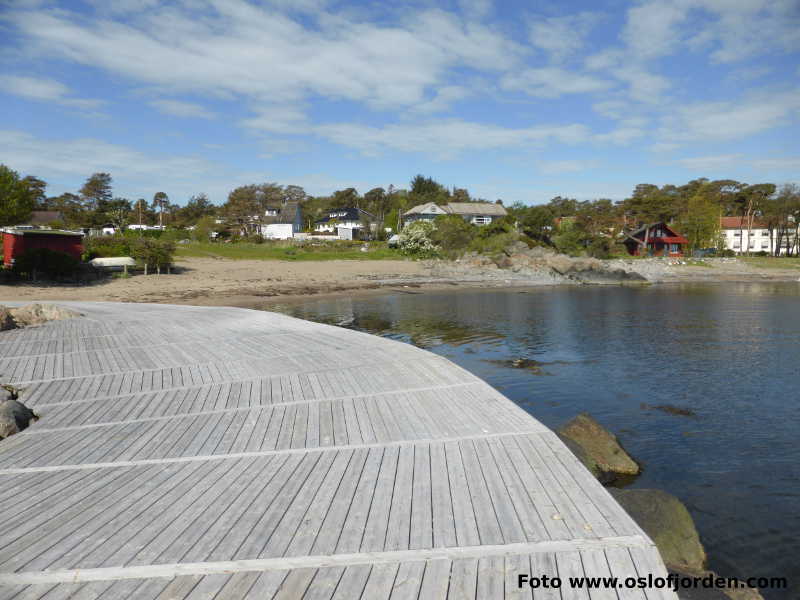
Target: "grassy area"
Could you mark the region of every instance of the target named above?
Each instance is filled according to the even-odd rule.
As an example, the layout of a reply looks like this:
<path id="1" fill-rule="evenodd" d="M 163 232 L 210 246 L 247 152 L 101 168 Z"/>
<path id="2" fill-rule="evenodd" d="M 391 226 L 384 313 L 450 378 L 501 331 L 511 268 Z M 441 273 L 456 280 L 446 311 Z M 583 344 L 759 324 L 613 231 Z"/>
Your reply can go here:
<path id="1" fill-rule="evenodd" d="M 362 242 L 330 242 L 299 244 L 293 244 L 285 242 L 266 242 L 262 244 L 247 243 L 195 242 L 177 245 L 176 257 L 202 257 L 236 259 L 306 261 L 339 260 L 379 260 L 404 258 L 396 251 L 388 248 L 385 242 L 367 242 L 368 252 L 361 252 Z"/>
<path id="2" fill-rule="evenodd" d="M 800 269 L 800 258 L 796 257 L 739 257 L 740 260 L 752 266 L 762 268 L 772 268 L 789 269 L 793 268 Z"/>

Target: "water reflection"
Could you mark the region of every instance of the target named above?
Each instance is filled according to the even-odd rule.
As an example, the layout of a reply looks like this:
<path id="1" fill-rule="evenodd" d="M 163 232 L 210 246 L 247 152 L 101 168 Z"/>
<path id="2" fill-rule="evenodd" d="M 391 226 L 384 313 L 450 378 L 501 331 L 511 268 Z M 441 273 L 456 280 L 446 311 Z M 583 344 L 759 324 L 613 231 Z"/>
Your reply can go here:
<path id="1" fill-rule="evenodd" d="M 321 299 L 279 308 L 295 316 L 358 329 L 409 342 L 446 356 L 490 383 L 548 426 L 554 427 L 581 411 L 588 411 L 618 435 L 631 453 L 647 467 L 635 486 L 664 488 L 682 498 L 691 509 L 714 566 L 719 572 L 761 576 L 785 576 L 800 581 L 795 541 L 800 537 L 800 454 L 796 440 L 800 403 L 797 387 L 800 358 L 800 283 L 734 284 L 604 288 L 595 287 L 423 294 L 347 299 Z M 776 591 L 767 597 L 789 598 Z"/>

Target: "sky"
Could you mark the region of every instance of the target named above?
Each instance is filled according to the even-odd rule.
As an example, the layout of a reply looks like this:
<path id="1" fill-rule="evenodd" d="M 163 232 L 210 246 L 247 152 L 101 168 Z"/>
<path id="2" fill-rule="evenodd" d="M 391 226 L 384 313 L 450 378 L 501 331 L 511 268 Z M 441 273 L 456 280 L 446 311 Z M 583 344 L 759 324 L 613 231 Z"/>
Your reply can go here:
<path id="1" fill-rule="evenodd" d="M 362 193 L 377 186 L 404 188 L 418 172 L 486 199 L 539 204 L 557 196 L 624 199 L 637 183 L 680 184 L 699 177 L 780 183 L 800 182 L 800 0 L 659 0 L 590 2 L 486 0 L 337 2 L 330 0 L 88 0 L 82 1 L 0 0 L 0 162 L 21 173 L 45 179 L 50 195 L 77 190 L 91 173 L 103 171 L 113 175 L 115 195 L 135 199 L 163 191 L 178 205 L 201 192 L 218 204 L 238 185 L 266 182 L 300 185 L 316 196 L 353 186 Z"/>

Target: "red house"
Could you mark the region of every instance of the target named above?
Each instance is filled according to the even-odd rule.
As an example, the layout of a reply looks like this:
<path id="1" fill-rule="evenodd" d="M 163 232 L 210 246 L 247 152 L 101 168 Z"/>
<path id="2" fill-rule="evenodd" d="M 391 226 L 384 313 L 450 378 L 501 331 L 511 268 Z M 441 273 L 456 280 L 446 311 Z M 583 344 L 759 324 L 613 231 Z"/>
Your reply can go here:
<path id="1" fill-rule="evenodd" d="M 28 250 L 38 248 L 45 248 L 66 253 L 79 260 L 83 251 L 82 238 L 84 234 L 65 231 L 33 228 L 14 227 L 1 230 L 3 234 L 3 261 L 5 266 L 12 266 L 16 257 Z"/>
<path id="2" fill-rule="evenodd" d="M 634 231 L 626 234 L 626 239 L 624 243 L 629 254 L 635 256 L 643 255 L 680 257 L 684 256 L 684 250 L 689 241 L 663 222 L 645 225 Z"/>

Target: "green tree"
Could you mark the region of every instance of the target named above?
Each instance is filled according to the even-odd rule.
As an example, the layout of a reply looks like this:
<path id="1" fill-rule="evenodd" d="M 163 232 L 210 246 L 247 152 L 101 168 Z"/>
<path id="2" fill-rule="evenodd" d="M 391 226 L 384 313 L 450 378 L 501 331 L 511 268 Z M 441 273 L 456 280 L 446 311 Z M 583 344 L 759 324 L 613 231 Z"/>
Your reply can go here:
<path id="1" fill-rule="evenodd" d="M 49 206 L 48 199 L 46 195 L 46 191 L 47 183 L 38 177 L 28 175 L 21 180 L 29 189 L 34 199 L 35 206 L 35 210 L 48 210 Z"/>
<path id="2" fill-rule="evenodd" d="M 411 180 L 409 195 L 410 199 L 413 204 L 420 204 L 428 202 L 434 202 L 440 204 L 446 204 L 449 200 L 449 191 L 441 184 L 437 182 L 432 178 L 418 174 Z"/>
<path id="3" fill-rule="evenodd" d="M 112 176 L 107 173 L 102 172 L 95 173 L 89 177 L 78 192 L 84 203 L 84 209 L 87 211 L 96 211 L 99 203 L 103 201 L 110 201 L 112 198 Z"/>
<path id="4" fill-rule="evenodd" d="M 216 214 L 217 208 L 208 198 L 204 193 L 202 193 L 191 197 L 185 206 L 178 209 L 176 215 L 177 224 L 184 227 L 195 224 L 202 218 L 212 216 Z"/>
<path id="5" fill-rule="evenodd" d="M 477 234 L 477 227 L 465 221 L 461 216 L 455 215 L 444 215 L 437 217 L 434 221 L 435 228 L 431 233 L 430 237 L 435 246 L 439 247 L 444 255 L 449 258 L 456 258 L 462 255 L 467 249 Z"/>
<path id="6" fill-rule="evenodd" d="M 707 187 L 701 187 L 689 200 L 686 207 L 686 211 L 681 217 L 678 222 L 679 231 L 688 239 L 689 250 L 713 247 L 719 246 L 720 234 L 719 205 L 708 192 Z"/>
<path id="7" fill-rule="evenodd" d="M 154 210 L 158 211 L 158 216 L 159 226 L 163 228 L 163 215 L 165 208 L 169 205 L 169 200 L 168 195 L 164 192 L 158 192 L 154 194 L 151 207 Z"/>
<path id="8" fill-rule="evenodd" d="M 4 165 L 0 164 L 0 225 L 15 225 L 25 222 L 29 217 L 35 205 L 35 193 L 27 183 L 19 177 L 18 173 Z"/>

